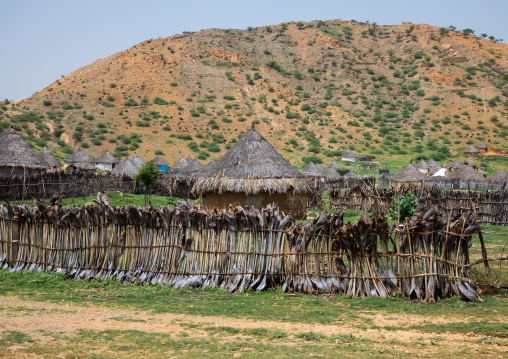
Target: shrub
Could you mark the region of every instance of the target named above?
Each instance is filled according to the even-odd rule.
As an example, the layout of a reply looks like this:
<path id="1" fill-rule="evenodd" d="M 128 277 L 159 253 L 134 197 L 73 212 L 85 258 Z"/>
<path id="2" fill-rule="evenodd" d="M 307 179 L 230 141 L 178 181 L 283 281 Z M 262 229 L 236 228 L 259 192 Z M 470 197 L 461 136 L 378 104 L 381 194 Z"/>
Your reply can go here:
<path id="1" fill-rule="evenodd" d="M 223 99 L 228 100 L 235 100 L 235 97 L 231 95 L 225 95 L 224 94 Z"/>
<path id="2" fill-rule="evenodd" d="M 418 203 L 414 197 L 413 192 L 407 192 L 400 198 L 400 194 L 396 194 L 393 198 L 388 216 L 392 221 L 397 221 L 399 217 L 399 207 L 400 209 L 400 220 L 402 221 L 407 218 L 411 218 L 414 214 L 415 211 L 418 206 Z"/>
<path id="3" fill-rule="evenodd" d="M 80 145 L 82 148 L 88 148 L 90 147 L 88 143 L 86 142 L 81 142 Z"/>
<path id="4" fill-rule="evenodd" d="M 165 105 L 170 104 L 167 101 L 159 97 L 155 97 L 153 101 L 155 104 L 160 105 Z"/>
<path id="5" fill-rule="evenodd" d="M 43 103 L 44 106 L 52 106 L 52 101 L 50 100 L 44 100 Z"/>
<path id="6" fill-rule="evenodd" d="M 134 99 L 130 98 L 128 100 L 124 102 L 124 106 L 137 106 L 139 105 Z"/>

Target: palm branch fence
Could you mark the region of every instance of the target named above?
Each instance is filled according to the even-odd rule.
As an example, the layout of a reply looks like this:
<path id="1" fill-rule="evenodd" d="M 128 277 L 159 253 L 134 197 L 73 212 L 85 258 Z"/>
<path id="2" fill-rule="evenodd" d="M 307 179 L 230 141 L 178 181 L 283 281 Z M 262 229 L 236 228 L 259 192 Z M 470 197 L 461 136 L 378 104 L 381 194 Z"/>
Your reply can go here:
<path id="1" fill-rule="evenodd" d="M 329 193 L 330 209 L 357 210 L 365 212 L 372 212 L 376 211 L 386 213 L 390 210 L 391 203 L 397 194 L 402 195 L 407 192 L 411 191 L 418 202 L 420 208 L 424 209 L 434 207 L 441 211 L 445 217 L 452 216 L 452 217 L 473 209 L 476 211 L 479 220 L 482 224 L 508 226 L 508 191 L 455 191 L 451 189 L 443 189 L 436 186 L 428 187 L 404 187 L 384 189 L 368 186 L 358 185 L 343 189 L 336 186 L 329 186 Z"/>
<path id="2" fill-rule="evenodd" d="M 283 292 L 323 293 L 344 294 L 350 297 L 393 297 L 401 294 L 411 299 L 432 302 L 454 295 L 469 301 L 480 300 L 478 286 L 469 278 L 471 270 L 469 252 L 473 234 L 480 230 L 474 212 L 446 219 L 433 209 L 422 215 L 417 215 L 398 227 L 388 225 L 386 217 L 376 213 L 369 218 L 361 217 L 357 223 L 344 223 L 342 214 L 331 214 L 324 211 L 312 222 L 298 222 L 271 206 L 258 210 L 238 206 L 231 212 L 204 212 L 192 204 L 179 201 L 178 206 L 158 208 L 129 206 L 113 208 L 104 204 L 91 203 L 79 208 L 53 206 L 31 209 L 26 205 L 0 205 L 0 268 L 14 270 L 48 270 L 63 272 L 76 279 L 117 277 L 121 282 L 170 285 L 174 288 L 187 287 L 215 287 L 238 293 L 248 289 L 259 290 L 281 285 Z"/>

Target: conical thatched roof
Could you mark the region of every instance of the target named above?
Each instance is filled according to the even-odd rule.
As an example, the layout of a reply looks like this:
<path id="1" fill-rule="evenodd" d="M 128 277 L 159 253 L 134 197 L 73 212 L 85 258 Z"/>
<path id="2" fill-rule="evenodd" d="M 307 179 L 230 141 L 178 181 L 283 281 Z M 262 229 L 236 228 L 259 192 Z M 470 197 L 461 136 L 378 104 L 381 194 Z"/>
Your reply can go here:
<path id="1" fill-rule="evenodd" d="M 48 147 L 43 147 L 38 154 L 38 156 L 43 162 L 47 163 L 50 168 L 61 167 L 62 167 L 62 165 L 60 161 L 46 148 Z"/>
<path id="2" fill-rule="evenodd" d="M 304 176 L 276 151 L 274 147 L 258 132 L 252 127 L 214 164 L 210 166 L 194 184 L 193 191 L 198 194 L 209 192 L 221 193 L 226 192 L 242 192 L 248 195 L 265 192 L 274 193 L 284 193 L 294 190 L 298 193 L 305 193 L 313 191 L 311 184 Z"/>
<path id="3" fill-rule="evenodd" d="M 138 173 L 139 169 L 132 161 L 131 159 L 125 159 L 125 160 L 121 162 L 112 169 L 111 172 L 112 175 L 123 176 L 128 176 L 132 178 Z"/>
<path id="4" fill-rule="evenodd" d="M 490 177 L 487 179 L 491 182 L 508 182 L 508 172 L 504 171 L 505 170 L 501 170 L 495 173 Z"/>
<path id="5" fill-rule="evenodd" d="M 356 179 L 361 178 L 352 170 L 350 170 L 350 171 L 346 173 L 343 177 L 345 179 Z"/>
<path id="6" fill-rule="evenodd" d="M 10 128 L 3 131 L 0 135 L 0 167 L 23 167 L 29 169 L 44 169 L 48 168 L 48 164 L 42 160 L 34 150 L 11 128 Z"/>
<path id="7" fill-rule="evenodd" d="M 118 164 L 119 162 L 114 156 L 109 153 L 109 151 L 107 151 L 93 161 L 95 162 L 94 163 L 114 164 Z"/>
<path id="8" fill-rule="evenodd" d="M 133 156 L 130 159 L 130 160 L 135 166 L 139 168 L 141 166 L 145 164 L 145 160 L 144 162 L 135 152 Z"/>
<path id="9" fill-rule="evenodd" d="M 96 169 L 94 165 L 90 163 L 82 162 L 75 162 L 77 163 L 73 163 L 74 166 L 83 170 L 94 170 Z"/>
<path id="10" fill-rule="evenodd" d="M 413 165 L 409 164 L 405 166 L 399 172 L 393 175 L 393 180 L 398 181 L 417 181 L 424 180 L 426 176 Z"/>
<path id="11" fill-rule="evenodd" d="M 344 158 L 355 158 L 358 156 L 355 153 L 350 150 L 348 150 L 344 152 L 341 157 Z"/>
<path id="12" fill-rule="evenodd" d="M 461 163 L 456 160 L 455 160 L 447 167 L 452 168 L 459 168 L 463 166 Z"/>
<path id="13" fill-rule="evenodd" d="M 324 171 L 322 167 L 317 164 L 313 162 L 311 162 L 305 166 L 302 170 L 301 173 L 308 177 L 324 177 L 323 172 Z"/>
<path id="14" fill-rule="evenodd" d="M 161 157 L 158 154 L 152 161 L 155 165 L 162 166 L 166 166 L 168 165 L 166 161 Z"/>
<path id="15" fill-rule="evenodd" d="M 469 166 L 465 165 L 450 174 L 449 178 L 458 178 L 464 181 L 484 181 L 486 178 L 481 173 L 477 171 L 473 168 Z"/>
<path id="16" fill-rule="evenodd" d="M 337 179 L 341 178 L 341 176 L 335 169 L 328 167 L 323 171 L 323 177 L 330 179 Z"/>
<path id="17" fill-rule="evenodd" d="M 433 159 L 430 160 L 426 162 L 429 168 L 432 167 L 438 167 L 436 166 L 443 167 L 438 162 Z"/>
<path id="18" fill-rule="evenodd" d="M 182 156 L 172 165 L 170 169 L 173 171 L 182 171 L 188 164 L 189 166 L 189 161 Z"/>
<path id="19" fill-rule="evenodd" d="M 416 168 L 421 169 L 428 169 L 429 167 L 427 163 L 422 159 L 415 165 Z"/>
<path id="20" fill-rule="evenodd" d="M 70 164 L 83 163 L 88 163 L 92 162 L 92 158 L 88 155 L 80 150 L 79 150 L 64 159 L 64 163 Z"/>
<path id="21" fill-rule="evenodd" d="M 488 147 L 487 146 L 484 142 L 481 141 L 478 145 L 474 146 L 478 149 L 481 150 L 487 150 Z"/>
<path id="22" fill-rule="evenodd" d="M 331 168 L 335 170 L 339 169 L 343 169 L 343 167 L 338 164 L 334 161 L 331 161 L 331 162 L 327 168 Z"/>
<path id="23" fill-rule="evenodd" d="M 465 160 L 464 165 L 470 166 L 473 167 L 477 167 L 477 165 L 475 161 L 470 157 Z"/>
<path id="24" fill-rule="evenodd" d="M 467 147 L 464 151 L 465 154 L 478 154 L 479 152 L 479 150 L 473 146 L 471 145 Z"/>
<path id="25" fill-rule="evenodd" d="M 182 171 L 184 173 L 189 175 L 194 173 L 202 169 L 203 167 L 200 162 L 195 159 L 191 159 L 189 163 Z"/>

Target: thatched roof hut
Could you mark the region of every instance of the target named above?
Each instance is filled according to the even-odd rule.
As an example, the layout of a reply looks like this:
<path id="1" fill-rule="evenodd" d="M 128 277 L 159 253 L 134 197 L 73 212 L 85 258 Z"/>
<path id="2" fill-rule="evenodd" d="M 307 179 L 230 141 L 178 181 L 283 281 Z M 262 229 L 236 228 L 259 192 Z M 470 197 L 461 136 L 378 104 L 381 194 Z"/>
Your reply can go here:
<path id="1" fill-rule="evenodd" d="M 429 167 L 427 163 L 422 159 L 414 166 L 423 173 L 427 173 L 429 169 Z"/>
<path id="2" fill-rule="evenodd" d="M 309 162 L 302 170 L 301 173 L 308 177 L 314 177 L 319 178 L 324 177 L 323 172 L 323 168 L 319 165 L 313 162 Z"/>
<path id="3" fill-rule="evenodd" d="M 346 180 L 357 179 L 361 178 L 352 170 L 351 170 L 345 174 L 342 178 Z"/>
<path id="4" fill-rule="evenodd" d="M 191 175 L 199 171 L 203 168 L 203 166 L 200 162 L 195 159 L 191 159 L 187 166 L 182 170 L 182 172 L 188 175 Z"/>
<path id="5" fill-rule="evenodd" d="M 201 196 L 201 206 L 206 210 L 227 208 L 231 204 L 249 205 L 260 208 L 274 202 L 286 213 L 291 213 L 294 218 L 304 218 L 306 214 L 306 194 L 313 191 L 311 183 L 283 157 L 273 147 L 253 126 L 214 164 L 208 167 L 195 182 L 192 191 Z"/>
<path id="6" fill-rule="evenodd" d="M 39 151 L 38 156 L 43 162 L 47 163 L 48 167 L 52 169 L 56 169 L 62 167 L 62 165 L 60 161 L 51 153 L 47 147 L 45 147 Z"/>
<path id="7" fill-rule="evenodd" d="M 331 168 L 335 170 L 339 169 L 343 169 L 343 167 L 338 164 L 334 161 L 331 161 L 327 168 Z"/>
<path id="8" fill-rule="evenodd" d="M 463 166 L 461 163 L 456 160 L 453 161 L 453 162 L 449 164 L 448 169 L 449 169 L 453 171 L 454 171 L 459 168 Z"/>
<path id="9" fill-rule="evenodd" d="M 332 168 L 328 167 L 327 168 L 323 170 L 323 177 L 327 178 L 329 180 L 336 180 L 341 178 L 341 176 L 339 172 L 336 172 L 338 171 Z"/>
<path id="10" fill-rule="evenodd" d="M 355 153 L 350 150 L 347 150 L 342 154 L 341 159 L 345 161 L 349 161 L 356 162 L 357 156 Z"/>
<path id="11" fill-rule="evenodd" d="M 400 171 L 392 176 L 391 180 L 400 184 L 421 184 L 425 180 L 426 176 L 418 169 L 412 164 L 405 165 Z"/>
<path id="12" fill-rule="evenodd" d="M 430 167 L 428 171 L 428 174 L 432 176 L 433 175 L 439 171 L 440 170 L 444 168 L 440 166 L 432 166 L 434 167 Z"/>
<path id="13" fill-rule="evenodd" d="M 449 178 L 453 179 L 454 178 L 458 178 L 461 182 L 480 181 L 485 181 L 486 179 L 484 175 L 473 168 L 471 166 L 465 165 L 450 174 Z"/>
<path id="14" fill-rule="evenodd" d="M 117 165 L 111 171 L 111 175 L 122 176 L 127 176 L 132 178 L 138 173 L 139 169 L 139 167 L 134 164 L 131 159 L 125 159 L 125 160 L 121 162 Z"/>
<path id="15" fill-rule="evenodd" d="M 160 171 L 167 171 L 168 169 L 168 165 L 167 163 L 161 156 L 157 155 L 152 161 L 152 163 L 158 167 Z"/>
<path id="16" fill-rule="evenodd" d="M 182 155 L 170 168 L 171 171 L 178 172 L 182 171 L 188 164 L 189 166 L 189 161 L 185 158 Z"/>
<path id="17" fill-rule="evenodd" d="M 31 148 L 12 128 L 10 128 L 3 131 L 0 135 L 0 176 L 7 177 L 14 175 L 23 175 L 27 170 L 32 171 L 43 171 L 48 168 L 48 164 L 39 157 L 36 151 Z"/>
<path id="18" fill-rule="evenodd" d="M 469 166 L 475 169 L 479 168 L 478 167 L 477 163 L 470 157 L 468 158 L 464 161 L 464 165 Z"/>
<path id="19" fill-rule="evenodd" d="M 111 171 L 116 165 L 120 163 L 109 151 L 107 151 L 94 160 L 95 166 L 97 168 L 102 170 Z"/>
<path id="20" fill-rule="evenodd" d="M 133 156 L 130 159 L 130 160 L 135 166 L 139 168 L 141 166 L 145 164 L 145 160 L 144 162 L 135 152 Z"/>
<path id="21" fill-rule="evenodd" d="M 486 144 L 482 141 L 477 145 L 475 147 L 479 150 L 481 151 L 479 152 L 483 152 L 487 151 L 488 148 Z"/>
<path id="22" fill-rule="evenodd" d="M 488 179 L 489 182 L 508 182 L 508 172 L 507 172 L 503 170 L 499 170 L 491 176 Z"/>
<path id="23" fill-rule="evenodd" d="M 471 145 L 465 149 L 463 153 L 466 155 L 477 155 L 480 151 L 475 147 Z"/>
<path id="24" fill-rule="evenodd" d="M 93 162 L 92 158 L 81 150 L 78 150 L 64 159 L 64 163 L 69 164 L 76 164 L 81 163 L 81 164 Z"/>
<path id="25" fill-rule="evenodd" d="M 439 163 L 433 159 L 430 159 L 430 160 L 426 162 L 428 167 L 430 168 L 433 167 L 442 167 L 440 163 Z"/>

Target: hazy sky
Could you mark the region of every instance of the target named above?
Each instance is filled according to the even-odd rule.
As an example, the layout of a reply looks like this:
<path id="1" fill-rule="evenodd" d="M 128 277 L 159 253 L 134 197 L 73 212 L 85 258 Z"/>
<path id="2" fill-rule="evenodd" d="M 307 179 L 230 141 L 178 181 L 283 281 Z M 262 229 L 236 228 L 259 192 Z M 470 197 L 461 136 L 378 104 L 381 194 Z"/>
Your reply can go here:
<path id="1" fill-rule="evenodd" d="M 150 38 L 166 37 L 185 31 L 194 31 L 210 28 L 224 28 L 245 29 L 249 26 L 256 27 L 276 24 L 287 21 L 305 21 L 338 19 L 376 22 L 381 25 L 400 24 L 404 21 L 447 27 L 453 24 L 459 30 L 470 28 L 476 31 L 477 36 L 483 32 L 508 42 L 508 27 L 506 23 L 508 0 L 428 0 L 424 1 L 404 0 L 337 0 L 333 1 L 315 0 L 267 1 L 263 0 L 249 1 L 201 0 L 187 1 L 75 0 L 0 0 L 0 99 L 18 100 L 31 96 L 59 78 L 79 68 Z"/>

